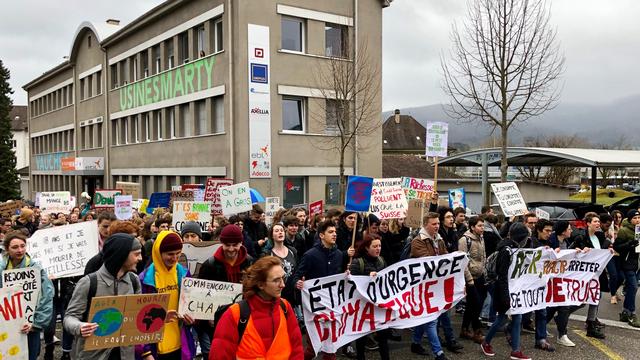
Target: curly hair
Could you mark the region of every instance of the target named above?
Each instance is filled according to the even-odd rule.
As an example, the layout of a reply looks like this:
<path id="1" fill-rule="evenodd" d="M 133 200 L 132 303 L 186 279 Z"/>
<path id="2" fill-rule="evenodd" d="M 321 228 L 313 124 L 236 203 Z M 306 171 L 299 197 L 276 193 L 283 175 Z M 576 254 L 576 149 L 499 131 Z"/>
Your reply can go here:
<path id="1" fill-rule="evenodd" d="M 260 286 L 267 282 L 268 274 L 273 267 L 278 266 L 282 266 L 282 261 L 278 258 L 274 256 L 267 256 L 259 259 L 251 266 L 247 269 L 243 281 L 243 297 L 246 299 L 257 294 L 260 290 Z"/>
<path id="2" fill-rule="evenodd" d="M 139 227 L 131 222 L 127 221 L 113 221 L 110 225 L 108 231 L 110 236 L 116 233 L 134 234 L 138 234 Z"/>

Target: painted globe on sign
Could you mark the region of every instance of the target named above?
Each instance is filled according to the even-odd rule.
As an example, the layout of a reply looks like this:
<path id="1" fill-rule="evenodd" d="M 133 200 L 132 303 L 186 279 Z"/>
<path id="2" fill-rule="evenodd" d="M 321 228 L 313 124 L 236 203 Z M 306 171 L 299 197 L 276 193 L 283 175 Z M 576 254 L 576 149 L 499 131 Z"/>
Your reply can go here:
<path id="1" fill-rule="evenodd" d="M 107 336 L 112 334 L 119 330 L 122 325 L 123 321 L 123 316 L 121 312 L 117 309 L 113 308 L 109 308 L 98 311 L 93 317 L 91 322 L 98 324 L 98 327 L 94 333 L 95 336 Z"/>

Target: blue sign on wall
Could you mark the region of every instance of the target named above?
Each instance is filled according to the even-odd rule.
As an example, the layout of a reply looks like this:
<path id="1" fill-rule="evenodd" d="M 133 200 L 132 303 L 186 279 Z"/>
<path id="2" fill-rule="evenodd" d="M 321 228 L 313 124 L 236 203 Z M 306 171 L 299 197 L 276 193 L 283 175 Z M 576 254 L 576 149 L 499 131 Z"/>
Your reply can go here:
<path id="1" fill-rule="evenodd" d="M 59 152 L 55 153 L 35 155 L 35 166 L 34 171 L 61 171 L 61 158 L 75 157 L 73 152 Z"/>

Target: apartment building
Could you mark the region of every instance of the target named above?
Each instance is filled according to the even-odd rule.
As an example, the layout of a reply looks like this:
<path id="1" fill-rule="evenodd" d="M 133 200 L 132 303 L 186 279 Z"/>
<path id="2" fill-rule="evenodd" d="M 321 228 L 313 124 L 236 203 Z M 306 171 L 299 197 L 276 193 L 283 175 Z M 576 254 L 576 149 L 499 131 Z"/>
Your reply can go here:
<path id="1" fill-rule="evenodd" d="M 80 25 L 72 40 L 68 60 L 26 84 L 31 145 L 31 196 L 40 191 L 68 190 L 75 194 L 100 188 L 113 188 L 117 180 L 141 183 L 144 196 L 185 183 L 204 183 L 207 177 L 231 178 L 238 182 L 247 181 L 266 196 L 280 196 L 284 204 L 299 204 L 322 199 L 331 204 L 337 202 L 339 154 L 323 145 L 335 132 L 327 91 L 316 86 L 317 74 L 332 57 L 353 62 L 353 53 L 345 49 L 345 43 L 365 42 L 377 78 L 381 83 L 382 35 L 382 9 L 390 4 L 390 0 L 271 0 L 251 1 L 229 0 L 165 1 L 125 26 L 113 19 L 101 24 L 86 22 Z M 345 158 L 346 174 L 381 176 L 381 131 L 361 136 L 360 141 L 368 144 L 366 151 L 349 150 Z M 378 91 L 373 106 L 379 110 L 369 121 L 380 121 L 381 95 Z"/>

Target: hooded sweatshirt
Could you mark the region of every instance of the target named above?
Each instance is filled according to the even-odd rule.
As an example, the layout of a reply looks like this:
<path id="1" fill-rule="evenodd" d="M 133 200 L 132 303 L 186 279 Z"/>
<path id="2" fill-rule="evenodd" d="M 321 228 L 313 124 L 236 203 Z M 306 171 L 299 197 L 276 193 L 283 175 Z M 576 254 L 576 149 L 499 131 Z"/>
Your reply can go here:
<path id="1" fill-rule="evenodd" d="M 242 245 L 238 251 L 238 255 L 234 263 L 232 264 L 227 261 L 224 255 L 222 247 L 219 247 L 216 251 L 214 255 L 215 260 L 220 263 L 224 265 L 225 271 L 227 275 L 227 281 L 234 283 L 240 283 L 242 279 L 242 268 L 241 266 L 245 261 L 247 257 L 247 249 Z"/>

